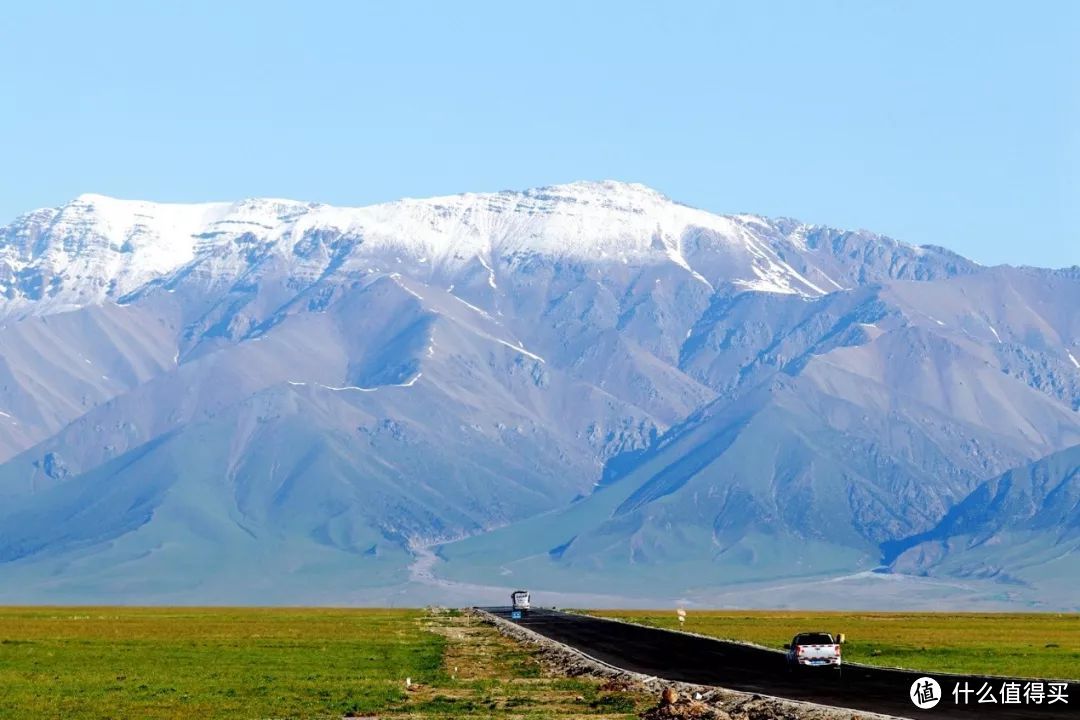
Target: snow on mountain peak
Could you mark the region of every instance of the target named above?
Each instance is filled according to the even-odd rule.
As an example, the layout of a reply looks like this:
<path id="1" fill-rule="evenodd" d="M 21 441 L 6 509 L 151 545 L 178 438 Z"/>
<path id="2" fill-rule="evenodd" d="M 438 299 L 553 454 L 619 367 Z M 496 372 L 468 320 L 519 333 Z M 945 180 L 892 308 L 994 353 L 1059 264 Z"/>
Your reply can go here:
<path id="1" fill-rule="evenodd" d="M 368 247 L 389 247 L 415 257 L 427 257 L 443 262 L 475 256 L 503 257 L 532 253 L 580 259 L 618 258 L 637 259 L 652 254 L 678 253 L 679 237 L 689 225 L 731 230 L 733 226 L 728 219 L 677 204 L 646 186 L 607 181 L 598 183 L 578 183 L 538 188 L 520 192 L 473 193 L 424 199 L 408 199 L 362 208 L 336 208 L 322 206 L 298 223 L 297 230 L 322 226 L 362 233 Z"/>
<path id="2" fill-rule="evenodd" d="M 252 244 L 295 265 L 329 262 L 326 256 L 298 251 L 313 238 L 347 238 L 347 257 L 335 257 L 344 270 L 380 266 L 384 257 L 450 274 L 473 262 L 480 263 L 493 275 L 495 264 L 511 265 L 526 257 L 541 256 L 584 262 L 635 264 L 675 263 L 708 288 L 721 279 L 747 290 L 819 295 L 840 287 L 834 280 L 805 276 L 786 261 L 778 243 L 796 253 L 808 253 L 804 227 L 788 221 L 789 231 L 757 215 L 721 216 L 681 204 L 644 185 L 611 181 L 584 181 L 531 189 L 400 200 L 364 207 L 343 207 L 268 198 L 191 204 L 161 203 L 83 194 L 60 208 L 28 213 L 0 231 L 0 315 L 15 312 L 51 312 L 122 297 L 193 262 L 211 258 L 203 268 L 212 276 L 237 277 L 245 271 Z M 326 268 L 308 266 L 305 272 L 320 272 Z"/>

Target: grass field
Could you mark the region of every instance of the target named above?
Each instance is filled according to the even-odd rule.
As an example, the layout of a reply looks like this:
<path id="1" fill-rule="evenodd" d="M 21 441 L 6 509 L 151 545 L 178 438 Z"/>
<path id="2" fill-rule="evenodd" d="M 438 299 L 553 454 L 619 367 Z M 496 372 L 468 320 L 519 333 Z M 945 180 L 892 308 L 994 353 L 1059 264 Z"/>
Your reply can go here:
<path id="1" fill-rule="evenodd" d="M 411 718 L 631 718 L 647 699 L 620 692 L 604 692 L 597 680 L 560 678 L 546 673 L 533 654 L 475 620 L 455 613 L 431 614 L 415 610 L 168 609 L 108 608 L 0 608 L 0 718 L 63 718 L 73 720 L 112 718 L 335 718 L 370 715 Z M 405 678 L 411 678 L 414 688 L 406 691 Z"/>
<path id="2" fill-rule="evenodd" d="M 1080 678 L 1080 615 L 1048 614 L 879 613 L 757 611 L 689 611 L 684 630 L 707 635 L 752 642 L 779 649 L 798 632 L 819 630 L 847 635 L 843 653 L 845 661 L 932 671 L 1069 679 Z M 680 626 L 674 610 L 666 611 L 598 611 L 593 614 L 628 620 L 656 627 L 676 629 Z"/>

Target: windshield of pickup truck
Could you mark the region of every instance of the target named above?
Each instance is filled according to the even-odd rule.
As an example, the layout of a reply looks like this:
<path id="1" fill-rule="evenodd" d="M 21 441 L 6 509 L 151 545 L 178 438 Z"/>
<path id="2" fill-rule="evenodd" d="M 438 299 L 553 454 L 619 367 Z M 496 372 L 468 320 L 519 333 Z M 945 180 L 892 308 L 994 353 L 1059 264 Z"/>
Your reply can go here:
<path id="1" fill-rule="evenodd" d="M 816 633 L 812 634 L 798 635 L 794 644 L 799 645 L 813 645 L 834 644 L 834 641 L 830 635 L 822 633 Z"/>

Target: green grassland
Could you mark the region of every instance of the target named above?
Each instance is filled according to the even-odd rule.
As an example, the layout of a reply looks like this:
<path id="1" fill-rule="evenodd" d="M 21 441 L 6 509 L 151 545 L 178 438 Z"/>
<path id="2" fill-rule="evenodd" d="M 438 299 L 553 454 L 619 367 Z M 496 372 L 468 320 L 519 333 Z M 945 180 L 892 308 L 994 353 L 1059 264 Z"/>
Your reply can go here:
<path id="1" fill-rule="evenodd" d="M 845 661 L 932 671 L 1003 675 L 1024 677 L 1074 679 L 1080 677 L 1080 614 L 1009 614 L 753 611 L 689 611 L 683 630 L 711 636 L 751 642 L 779 649 L 798 632 L 819 630 L 847 635 L 843 652 Z M 627 620 L 655 627 L 674 629 L 680 628 L 675 609 L 663 611 L 596 611 L 592 614 Z"/>
<path id="2" fill-rule="evenodd" d="M 121 608 L 0 608 L 0 718 L 126 719 L 131 718 L 337 718 L 376 715 L 382 718 L 631 718 L 647 699 L 601 686 L 598 680 L 561 678 L 546 671 L 532 650 L 520 647 L 474 619 L 459 614 L 404 610 Z"/>

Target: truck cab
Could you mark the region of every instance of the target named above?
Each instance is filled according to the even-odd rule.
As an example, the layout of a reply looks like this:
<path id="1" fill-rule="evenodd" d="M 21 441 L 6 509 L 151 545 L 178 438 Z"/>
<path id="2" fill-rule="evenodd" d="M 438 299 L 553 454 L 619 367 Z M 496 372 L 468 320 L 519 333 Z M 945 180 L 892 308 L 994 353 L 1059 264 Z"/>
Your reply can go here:
<path id="1" fill-rule="evenodd" d="M 787 651 L 786 657 L 789 669 L 798 670 L 814 668 L 820 668 L 840 670 L 842 661 L 842 653 L 841 648 L 842 636 L 834 636 L 824 632 L 809 632 L 796 635 L 790 643 L 784 647 Z"/>
<path id="2" fill-rule="evenodd" d="M 511 604 L 512 610 L 521 612 L 530 610 L 530 593 L 526 590 L 517 590 L 511 593 Z"/>

